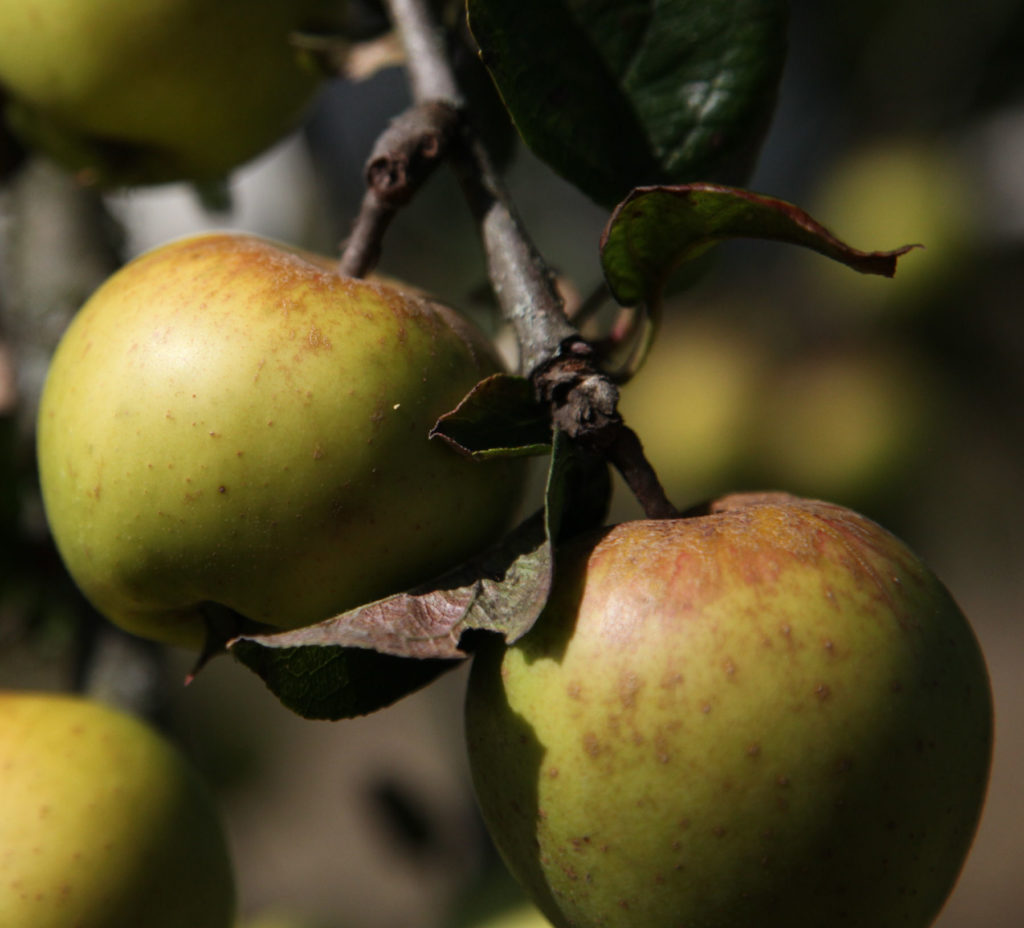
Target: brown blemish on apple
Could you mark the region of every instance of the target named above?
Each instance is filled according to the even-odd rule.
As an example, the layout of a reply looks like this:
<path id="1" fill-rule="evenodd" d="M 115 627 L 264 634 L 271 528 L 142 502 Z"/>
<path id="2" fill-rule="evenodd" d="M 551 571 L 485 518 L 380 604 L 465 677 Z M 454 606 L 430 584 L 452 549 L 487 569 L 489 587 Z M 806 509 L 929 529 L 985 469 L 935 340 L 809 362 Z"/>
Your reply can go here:
<path id="1" fill-rule="evenodd" d="M 333 347 L 328 337 L 313 324 L 309 330 L 307 337 L 307 343 L 312 350 L 317 351 L 322 349 L 329 350 Z"/>
<path id="2" fill-rule="evenodd" d="M 814 693 L 820 703 L 828 700 L 831 695 L 831 689 L 826 683 L 820 683 L 815 686 Z"/>
<path id="3" fill-rule="evenodd" d="M 603 748 L 594 732 L 588 731 L 583 735 L 582 742 L 584 750 L 589 757 L 596 757 L 602 752 Z"/>
<path id="4" fill-rule="evenodd" d="M 642 686 L 642 683 L 637 676 L 635 672 L 630 671 L 620 675 L 618 691 L 621 704 L 627 709 L 635 707 L 637 695 Z"/>
<path id="5" fill-rule="evenodd" d="M 671 690 L 680 685 L 683 681 L 683 676 L 679 672 L 670 670 L 665 673 L 659 685 L 663 689 Z"/>

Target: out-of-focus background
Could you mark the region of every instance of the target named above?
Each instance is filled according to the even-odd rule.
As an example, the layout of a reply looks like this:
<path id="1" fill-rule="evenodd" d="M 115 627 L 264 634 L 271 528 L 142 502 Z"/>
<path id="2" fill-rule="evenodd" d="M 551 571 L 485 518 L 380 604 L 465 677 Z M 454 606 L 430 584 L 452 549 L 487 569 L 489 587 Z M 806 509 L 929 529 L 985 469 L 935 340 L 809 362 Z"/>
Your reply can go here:
<path id="1" fill-rule="evenodd" d="M 623 392 L 622 411 L 639 433 L 677 506 L 734 488 L 782 488 L 851 505 L 896 531 L 933 565 L 972 620 L 989 662 L 997 705 L 997 747 L 989 800 L 973 852 L 939 928 L 1016 928 L 1024 917 L 1024 616 L 1024 9 L 1020 0 L 974 0 L 967 15 L 960 0 L 869 0 L 853 5 L 794 0 L 790 56 L 774 125 L 751 188 L 797 202 L 855 247 L 873 251 L 920 241 L 893 280 L 867 279 L 810 253 L 763 243 L 723 245 L 702 280 L 671 297 L 663 333 L 647 366 Z M 462 670 L 373 717 L 337 723 L 303 722 L 279 706 L 255 676 L 222 658 L 184 689 L 190 655 L 170 653 L 162 720 L 209 777 L 223 806 L 236 855 L 243 915 L 253 928 L 456 928 L 517 897 L 488 844 L 473 803 L 461 741 Z M 77 682 L 68 590 L 48 549 L 31 464 L 33 398 L 70 303 L 93 287 L 110 266 L 105 247 L 73 231 L 96 226 L 95 204 L 52 168 L 33 163 L 3 195 L 3 327 L 0 344 L 0 687 L 69 687 Z M 407 100 L 403 74 L 395 69 L 326 89 L 305 129 L 235 175 L 231 214 L 204 214 L 190 189 L 174 186 L 106 197 L 102 205 L 123 225 L 127 255 L 207 226 L 241 228 L 325 252 L 336 252 L 360 201 L 362 164 L 375 137 Z M 388 233 L 381 268 L 486 319 L 485 277 L 475 232 L 453 181 L 443 169 Z M 596 246 L 606 215 L 519 149 L 508 163 L 507 178 L 519 210 L 543 253 L 577 292 L 588 293 L 601 279 Z M 617 520 L 640 514 L 620 488 L 613 509 Z"/>

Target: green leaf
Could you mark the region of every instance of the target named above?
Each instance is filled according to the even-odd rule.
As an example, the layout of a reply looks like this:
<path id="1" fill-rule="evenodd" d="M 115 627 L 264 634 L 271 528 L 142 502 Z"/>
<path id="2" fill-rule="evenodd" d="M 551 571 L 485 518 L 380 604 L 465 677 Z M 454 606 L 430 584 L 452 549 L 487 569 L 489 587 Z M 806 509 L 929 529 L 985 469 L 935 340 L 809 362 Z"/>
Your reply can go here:
<path id="1" fill-rule="evenodd" d="M 784 59 L 788 3 L 783 0 L 521 0 L 467 0 L 469 23 L 484 60 L 523 139 L 538 156 L 595 200 L 610 207 L 638 185 L 706 180 L 740 183 L 749 174 L 772 113 Z"/>
<path id="2" fill-rule="evenodd" d="M 456 666 L 456 662 L 440 660 L 413 661 L 375 652 L 338 646 L 312 647 L 273 647 L 258 639 L 240 638 L 231 643 L 231 653 L 243 664 L 260 676 L 283 705 L 304 718 L 336 720 L 364 715 L 389 705 L 430 683 L 442 673 Z"/>
<path id="3" fill-rule="evenodd" d="M 441 416 L 430 433 L 431 438 L 439 438 L 460 452 L 477 459 L 545 454 L 551 451 L 552 433 L 549 411 L 536 401 L 531 384 L 527 379 L 505 374 L 496 374 L 478 383 L 455 409 Z"/>
<path id="4" fill-rule="evenodd" d="M 544 509 L 531 517 L 495 547 L 432 583 L 354 609 L 315 625 L 286 632 L 240 636 L 228 644 L 232 655 L 260 676 L 286 707 L 307 718 L 347 718 L 375 711 L 418 689 L 468 655 L 461 647 L 463 633 L 476 630 L 500 633 L 513 642 L 530 630 L 548 599 L 554 566 L 554 544 L 563 526 L 563 516 L 568 510 L 577 521 L 585 512 L 588 524 L 605 516 L 609 490 L 601 491 L 602 477 L 589 458 L 558 432 L 553 444 Z M 603 465 L 605 486 L 608 468 Z M 578 498 L 584 503 L 573 509 Z"/>
<path id="5" fill-rule="evenodd" d="M 601 258 L 605 276 L 615 298 L 623 305 L 656 302 L 667 277 L 679 264 L 697 257 L 720 240 L 740 237 L 772 240 L 806 247 L 861 272 L 893 277 L 898 258 L 917 245 L 907 245 L 892 251 L 863 252 L 845 244 L 801 209 L 785 201 L 736 188 L 700 183 L 670 187 L 651 187 L 636 189 L 614 210 L 601 238 Z"/>

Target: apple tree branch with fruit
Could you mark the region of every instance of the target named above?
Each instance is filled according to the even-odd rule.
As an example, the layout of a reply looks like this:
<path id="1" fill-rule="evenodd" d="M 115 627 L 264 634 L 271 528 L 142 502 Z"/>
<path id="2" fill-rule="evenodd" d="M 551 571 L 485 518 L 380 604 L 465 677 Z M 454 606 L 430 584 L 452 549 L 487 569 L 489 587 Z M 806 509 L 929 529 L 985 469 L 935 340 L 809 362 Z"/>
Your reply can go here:
<path id="1" fill-rule="evenodd" d="M 285 706 L 306 719 L 346 719 L 383 709 L 470 659 L 465 738 L 481 814 L 508 868 L 549 921 L 560 928 L 807 925 L 813 928 L 927 928 L 952 890 L 979 823 L 991 765 L 994 712 L 985 661 L 970 625 L 940 579 L 898 538 L 852 509 L 780 491 L 672 501 L 617 404 L 661 334 L 666 291 L 721 241 L 745 237 L 797 245 L 860 273 L 891 277 L 909 250 L 859 251 L 794 204 L 744 188 L 770 120 L 785 58 L 788 7 L 784 0 L 682 0 L 616 3 L 387 0 L 375 26 L 399 36 L 414 102 L 380 136 L 366 165 L 366 194 L 347 241 L 332 257 L 237 232 L 197 234 L 148 251 L 111 274 L 74 315 L 51 359 L 37 418 L 38 468 L 47 521 L 63 566 L 94 609 L 134 637 L 192 649 L 196 673 L 229 655 L 258 675 Z M 352 4 L 163 0 L 114 39 L 146 80 L 120 81 L 111 52 L 82 38 L 127 14 L 117 3 L 0 3 L 6 173 L 38 151 L 61 163 L 87 189 L 193 180 L 215 202 L 224 176 L 296 124 L 320 77 L 341 71 L 363 35 Z M 566 312 L 556 276 L 523 227 L 457 63 L 459 50 L 478 56 L 501 100 L 501 113 L 535 155 L 609 213 L 598 250 L 605 283 L 574 315 Z M 414 286 L 374 275 L 391 224 L 442 162 L 451 166 L 478 229 L 499 321 L 515 335 L 516 361 L 509 366 L 480 327 Z M 35 828 L 0 800 L 0 922 L 33 928 L 62 925 L 56 876 L 23 864 Z M 24 748 L 39 757 L 24 765 L 16 742 L 28 712 L 71 726 L 76 703 L 0 697 L 0 796 L 36 797 L 35 768 L 60 763 L 59 735 Z M 66 892 L 86 928 L 142 923 L 138 887 L 119 869 L 89 856 L 88 882 L 110 881 L 110 893 Z M 175 794 L 204 824 L 180 837 L 180 857 L 216 817 L 188 776 L 157 750 L 135 761 L 186 779 Z M 218 846 L 209 889 L 211 927 L 231 925 L 231 882 Z M 193 69 L 210 59 L 209 37 L 237 43 L 235 84 Z M 607 526 L 613 469 L 638 502 L 645 518 Z M 97 718 L 83 729 L 116 742 L 122 723 Z M 533 494 L 529 461 L 544 462 L 544 488 Z M 167 881 L 196 879 L 166 866 Z"/>

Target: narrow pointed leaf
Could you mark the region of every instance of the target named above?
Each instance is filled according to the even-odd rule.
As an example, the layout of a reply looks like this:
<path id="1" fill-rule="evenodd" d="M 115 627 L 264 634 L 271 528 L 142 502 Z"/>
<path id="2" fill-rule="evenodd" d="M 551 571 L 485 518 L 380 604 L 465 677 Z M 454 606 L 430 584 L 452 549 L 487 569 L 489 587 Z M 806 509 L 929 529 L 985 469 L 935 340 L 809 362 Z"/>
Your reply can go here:
<path id="1" fill-rule="evenodd" d="M 704 180 L 739 183 L 749 174 L 772 113 L 784 59 L 788 4 L 785 0 L 543 0 L 467 0 L 469 23 L 484 60 L 521 136 L 539 157 L 596 201 L 611 207 L 636 185 Z"/>
<path id="2" fill-rule="evenodd" d="M 756 238 L 804 246 L 863 273 L 894 276 L 898 258 L 918 245 L 906 245 L 891 251 L 863 252 L 844 243 L 800 208 L 785 201 L 737 188 L 705 183 L 637 188 L 615 209 L 602 235 L 601 258 L 605 276 L 615 298 L 624 305 L 655 301 L 671 271 L 684 262 L 699 256 L 715 243 L 728 238 Z"/>

